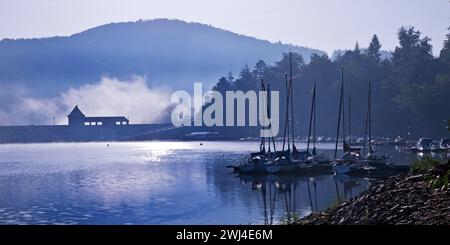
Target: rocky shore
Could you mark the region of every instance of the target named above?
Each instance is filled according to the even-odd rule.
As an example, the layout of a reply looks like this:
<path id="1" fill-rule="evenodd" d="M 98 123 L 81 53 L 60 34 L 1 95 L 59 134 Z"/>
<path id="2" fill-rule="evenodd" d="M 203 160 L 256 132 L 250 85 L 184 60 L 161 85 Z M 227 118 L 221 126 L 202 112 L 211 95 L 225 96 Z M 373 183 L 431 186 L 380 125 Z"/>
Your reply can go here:
<path id="1" fill-rule="evenodd" d="M 338 206 L 319 213 L 315 213 L 297 221 L 296 224 L 316 225 L 319 224 L 417 224 L 419 225 L 450 224 L 450 188 L 449 184 L 450 166 L 450 162 L 439 165 L 427 170 L 421 170 L 401 175 L 391 177 L 371 187 L 366 191 L 357 197 L 349 201 Z"/>

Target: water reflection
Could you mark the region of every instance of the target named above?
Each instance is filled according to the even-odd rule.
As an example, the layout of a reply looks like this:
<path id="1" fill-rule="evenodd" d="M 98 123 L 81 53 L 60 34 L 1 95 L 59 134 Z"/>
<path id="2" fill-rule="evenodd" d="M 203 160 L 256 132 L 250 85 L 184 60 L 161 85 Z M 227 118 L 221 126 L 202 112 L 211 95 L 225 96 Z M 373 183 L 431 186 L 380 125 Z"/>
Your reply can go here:
<path id="1" fill-rule="evenodd" d="M 408 165 L 412 162 L 416 160 L 425 158 L 426 157 L 430 157 L 439 160 L 446 160 L 450 159 L 450 152 L 412 152 L 401 146 L 392 146 L 394 147 L 386 146 L 381 146 L 380 150 L 389 154 L 389 161 L 394 163 L 398 165 Z"/>
<path id="2" fill-rule="evenodd" d="M 237 176 L 225 167 L 237 163 L 255 149 L 255 142 L 205 142 L 201 145 L 197 142 L 113 142 L 108 144 L 104 143 L 67 143 L 12 145 L 0 145 L 0 224 L 262 224 L 270 224 L 319 211 L 354 197 L 369 186 L 375 180 L 364 177 L 334 176 L 330 174 L 313 176 Z M 390 153 L 395 164 L 408 164 L 418 156 L 396 150 L 394 147 L 377 150 Z M 318 144 L 319 149 L 323 152 L 333 153 L 333 144 Z M 306 147 L 299 143 L 300 148 Z"/>
<path id="3" fill-rule="evenodd" d="M 418 152 L 420 153 L 412 154 L 416 159 L 433 158 L 439 160 L 443 160 L 450 159 L 450 153 L 442 152 L 444 153 L 438 152 Z"/>
<path id="4" fill-rule="evenodd" d="M 289 221 L 299 217 L 303 217 L 313 212 L 321 211 L 332 205 L 338 204 L 350 199 L 362 191 L 366 190 L 370 183 L 369 179 L 361 178 L 351 178 L 347 176 L 319 175 L 317 176 L 303 177 L 284 175 L 275 175 L 257 176 L 241 175 L 239 177 L 241 182 L 245 185 L 251 186 L 252 191 L 259 192 L 263 203 L 264 224 L 272 224 L 280 222 L 282 220 Z"/>

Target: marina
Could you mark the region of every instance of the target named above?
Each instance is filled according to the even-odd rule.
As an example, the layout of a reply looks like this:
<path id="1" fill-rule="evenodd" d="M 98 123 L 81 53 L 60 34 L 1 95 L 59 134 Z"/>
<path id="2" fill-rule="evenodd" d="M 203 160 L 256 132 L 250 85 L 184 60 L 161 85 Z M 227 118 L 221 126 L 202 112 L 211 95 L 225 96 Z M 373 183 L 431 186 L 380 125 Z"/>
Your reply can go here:
<path id="1" fill-rule="evenodd" d="M 153 142 L 101 142 L 79 143 L 15 144 L 0 144 L 0 153 L 3 157 L 0 162 L 0 221 L 5 224 L 254 224 L 277 223 L 291 215 L 304 216 L 314 211 L 322 210 L 355 196 L 369 187 L 372 182 L 385 176 L 349 175 L 334 176 L 331 172 L 310 175 L 240 175 L 225 167 L 243 160 L 255 147 L 255 141 L 200 142 L 157 141 Z M 399 165 L 407 167 L 418 155 L 403 151 L 392 146 L 380 146 L 391 155 L 389 160 Z M 334 149 L 333 143 L 316 143 L 317 149 L 331 155 Z M 428 153 L 433 157 L 442 159 L 446 154 Z M 307 142 L 297 142 L 298 147 L 305 148 Z"/>
<path id="2" fill-rule="evenodd" d="M 420 1 L 332 1 L 289 0 L 275 1 L 143 1 L 67 1 L 1 0 L 0 7 L 3 26 L 0 30 L 0 235 L 3 241 L 96 243 L 110 241 L 120 243 L 148 241 L 152 244 L 269 242 L 277 244 L 279 240 L 326 242 L 352 239 L 356 233 L 365 239 L 353 242 L 385 243 L 387 238 L 399 239 L 403 243 L 420 238 L 429 243 L 448 237 L 446 226 L 450 225 L 450 0 Z M 418 235 L 421 229 L 434 232 Z M 408 236 L 404 231 L 415 230 Z"/>

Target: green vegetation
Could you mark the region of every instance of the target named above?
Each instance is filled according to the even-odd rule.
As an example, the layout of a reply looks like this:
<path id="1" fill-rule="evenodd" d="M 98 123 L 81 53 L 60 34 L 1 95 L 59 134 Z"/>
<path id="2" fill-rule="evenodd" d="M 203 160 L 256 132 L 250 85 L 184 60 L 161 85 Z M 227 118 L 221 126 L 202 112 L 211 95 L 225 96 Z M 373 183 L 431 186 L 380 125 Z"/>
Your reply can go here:
<path id="1" fill-rule="evenodd" d="M 413 162 L 410 167 L 412 172 L 426 171 L 432 169 L 442 163 L 430 156 L 426 156 Z"/>
<path id="2" fill-rule="evenodd" d="M 414 172 L 433 171 L 433 174 L 428 177 L 426 177 L 426 181 L 428 181 L 432 187 L 436 189 L 445 188 L 449 186 L 450 172 L 450 167 L 448 162 L 442 162 L 431 157 L 432 156 L 427 156 L 423 158 L 415 161 L 411 165 L 411 171 Z"/>

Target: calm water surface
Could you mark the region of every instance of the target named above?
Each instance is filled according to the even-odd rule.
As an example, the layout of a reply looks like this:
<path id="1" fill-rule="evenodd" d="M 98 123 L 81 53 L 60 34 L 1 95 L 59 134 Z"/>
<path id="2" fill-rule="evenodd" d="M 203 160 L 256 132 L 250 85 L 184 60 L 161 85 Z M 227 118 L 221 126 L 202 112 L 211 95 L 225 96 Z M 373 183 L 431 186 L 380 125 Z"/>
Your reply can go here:
<path id="1" fill-rule="evenodd" d="M 204 142 L 202 146 L 197 142 L 113 142 L 109 143 L 67 143 L 0 145 L 0 224 L 253 224 L 276 223 L 288 213 L 294 212 L 301 216 L 307 215 L 313 211 L 322 210 L 340 201 L 348 199 L 368 188 L 372 180 L 364 178 L 337 178 L 331 175 L 308 177 L 293 177 L 267 176 L 263 178 L 241 177 L 234 174 L 225 166 L 237 163 L 258 147 L 256 142 Z M 390 150 L 396 163 L 407 164 L 413 156 L 397 153 L 392 147 Z M 320 144 L 319 149 L 331 153 L 334 144 Z"/>

